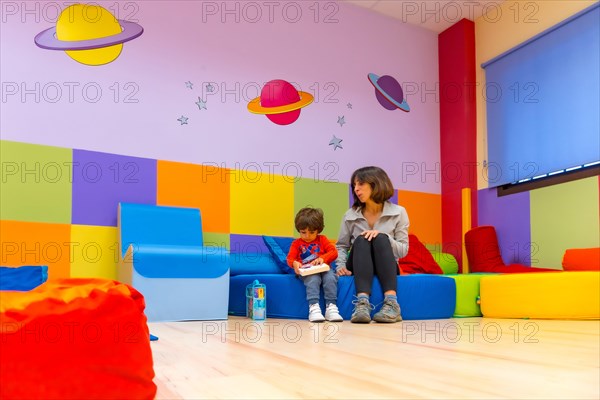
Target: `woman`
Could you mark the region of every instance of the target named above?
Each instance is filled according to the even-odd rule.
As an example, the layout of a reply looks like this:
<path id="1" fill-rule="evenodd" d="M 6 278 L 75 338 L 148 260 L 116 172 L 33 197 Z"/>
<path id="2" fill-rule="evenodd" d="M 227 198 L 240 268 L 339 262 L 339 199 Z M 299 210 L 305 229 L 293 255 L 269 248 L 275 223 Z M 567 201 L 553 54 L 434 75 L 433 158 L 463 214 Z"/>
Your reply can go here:
<path id="1" fill-rule="evenodd" d="M 397 322 L 402 320 L 397 299 L 397 260 L 408 253 L 408 232 L 409 220 L 405 209 L 389 201 L 394 192 L 393 186 L 386 172 L 378 167 L 370 166 L 358 169 L 352 175 L 350 183 L 355 203 L 344 215 L 337 244 L 338 254 L 336 271 L 339 276 L 354 275 L 357 299 L 351 319 L 352 323 L 369 323 L 371 319 L 370 313 L 372 309 L 369 299 L 374 274 L 378 277 L 384 296 L 383 307 L 372 318 L 377 322 Z"/>

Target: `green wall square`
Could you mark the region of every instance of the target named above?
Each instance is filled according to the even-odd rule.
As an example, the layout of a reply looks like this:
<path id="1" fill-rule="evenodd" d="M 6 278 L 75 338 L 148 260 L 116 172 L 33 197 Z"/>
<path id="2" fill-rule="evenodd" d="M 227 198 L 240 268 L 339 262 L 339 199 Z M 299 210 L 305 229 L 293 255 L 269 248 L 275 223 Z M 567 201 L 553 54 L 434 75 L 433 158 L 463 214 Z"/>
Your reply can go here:
<path id="1" fill-rule="evenodd" d="M 324 211 L 325 227 L 322 233 L 332 240 L 337 240 L 343 215 L 349 209 L 348 200 L 348 184 L 325 181 L 315 181 L 314 179 L 302 178 L 295 182 L 294 193 L 294 216 L 301 208 L 310 206 L 311 207 L 320 208 Z M 291 220 L 292 228 L 295 233 L 297 237 L 297 231 L 293 225 L 295 221 Z"/>
<path id="2" fill-rule="evenodd" d="M 221 233 L 203 232 L 203 238 L 204 246 L 215 247 L 222 248 L 230 252 L 230 234 L 226 233 Z"/>
<path id="3" fill-rule="evenodd" d="M 71 223 L 72 187 L 72 172 L 73 166 L 71 149 L 6 141 L 0 141 L 0 157 L 2 168 L 0 195 L 0 219 L 34 222 L 63 223 Z"/>
<path id="4" fill-rule="evenodd" d="M 599 225 L 599 203 L 598 180 L 597 176 L 534 190 L 530 191 L 531 217 L 531 239 L 533 244 L 531 254 L 532 266 L 546 268 L 561 269 L 563 256 L 566 249 L 598 247 L 600 242 Z"/>

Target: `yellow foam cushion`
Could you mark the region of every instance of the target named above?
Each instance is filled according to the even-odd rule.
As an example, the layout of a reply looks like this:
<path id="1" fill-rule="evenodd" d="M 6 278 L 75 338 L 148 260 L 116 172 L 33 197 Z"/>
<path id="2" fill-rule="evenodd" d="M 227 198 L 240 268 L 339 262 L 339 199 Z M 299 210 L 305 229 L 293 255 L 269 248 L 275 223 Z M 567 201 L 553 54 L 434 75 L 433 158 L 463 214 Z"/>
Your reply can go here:
<path id="1" fill-rule="evenodd" d="M 555 272 L 523 274 L 511 274 L 482 277 L 480 284 L 481 310 L 484 317 L 499 318 L 529 318 L 552 319 L 600 319 L 600 272 L 591 271 Z"/>

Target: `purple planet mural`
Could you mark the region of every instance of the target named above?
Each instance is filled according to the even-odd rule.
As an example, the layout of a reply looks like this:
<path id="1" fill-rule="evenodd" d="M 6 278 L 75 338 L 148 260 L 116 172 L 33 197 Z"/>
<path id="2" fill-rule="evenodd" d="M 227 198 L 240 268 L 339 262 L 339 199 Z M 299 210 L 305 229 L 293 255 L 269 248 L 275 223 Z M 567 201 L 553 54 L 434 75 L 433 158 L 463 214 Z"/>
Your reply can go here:
<path id="1" fill-rule="evenodd" d="M 389 75 L 385 75 L 380 77 L 372 73 L 368 73 L 368 79 L 375 88 L 376 98 L 381 105 L 388 110 L 392 110 L 401 109 L 402 111 L 409 112 L 410 108 L 407 102 L 404 100 L 403 93 L 401 86 L 396 79 Z"/>

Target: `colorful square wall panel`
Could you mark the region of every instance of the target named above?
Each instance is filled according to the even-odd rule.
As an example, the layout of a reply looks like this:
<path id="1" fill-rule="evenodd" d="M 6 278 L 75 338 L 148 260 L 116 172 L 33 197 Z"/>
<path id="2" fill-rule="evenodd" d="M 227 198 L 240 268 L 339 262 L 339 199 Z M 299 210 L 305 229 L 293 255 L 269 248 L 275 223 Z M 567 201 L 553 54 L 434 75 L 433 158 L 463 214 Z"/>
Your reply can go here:
<path id="1" fill-rule="evenodd" d="M 88 225 L 117 226 L 117 207 L 119 202 L 126 202 L 148 204 L 156 204 L 156 160 L 74 149 L 73 154 L 74 167 L 73 192 L 73 224 Z"/>
<path id="2" fill-rule="evenodd" d="M 230 248 L 230 235 L 228 234 L 208 232 L 203 232 L 203 240 L 204 246 L 211 247 L 215 247 L 224 249 L 229 252 Z"/>
<path id="3" fill-rule="evenodd" d="M 236 179 L 230 179 L 230 219 L 231 233 L 254 235 L 292 236 L 294 231 L 294 184 L 292 178 L 258 172 L 244 171 L 245 173 L 238 174 Z"/>
<path id="4" fill-rule="evenodd" d="M 348 209 L 346 198 L 348 184 L 325 181 L 316 181 L 313 179 L 300 179 L 295 183 L 294 194 L 294 216 L 302 207 L 310 207 L 321 208 L 324 213 L 324 217 L 325 227 L 322 233 L 327 236 L 330 240 L 337 240 L 343 215 Z M 292 219 L 293 236 L 298 236 Z"/>
<path id="5" fill-rule="evenodd" d="M 441 243 L 442 239 L 441 226 L 441 196 L 437 194 L 432 194 L 419 192 L 398 190 L 398 204 L 402 206 L 406 209 L 410 223 L 409 232 L 415 235 L 424 243 Z"/>
<path id="6" fill-rule="evenodd" d="M 531 238 L 534 245 L 531 256 L 532 266 L 561 269 L 563 255 L 567 248 L 583 248 L 600 247 L 598 200 L 598 180 L 595 176 L 562 184 L 534 190 L 530 192 L 531 206 Z"/>
<path id="7" fill-rule="evenodd" d="M 229 233 L 229 203 L 230 193 L 229 180 L 230 170 L 207 165 L 198 165 L 183 163 L 164 161 L 159 160 L 157 166 L 158 181 L 157 186 L 157 204 L 161 205 L 197 208 L 201 210 L 203 232 L 214 232 Z"/>
<path id="8" fill-rule="evenodd" d="M 71 217 L 72 150 L 62 148 L 5 141 L 0 141 L 0 157 L 2 168 L 0 186 L 0 219 L 36 222 L 61 223 L 71 223 Z"/>
<path id="9" fill-rule="evenodd" d="M 67 224 L 57 224 L 10 221 L 2 220 L 0 224 L 1 239 L 0 264 L 6 266 L 14 266 L 33 265 L 48 266 L 48 279 L 68 278 L 70 274 L 70 234 L 71 226 Z"/>
<path id="10" fill-rule="evenodd" d="M 71 277 L 76 278 L 86 278 L 91 277 L 117 280 L 117 269 L 119 247 L 118 242 L 118 233 L 117 228 L 113 227 L 78 225 L 72 225 L 71 230 L 71 238 L 70 242 L 71 250 Z"/>
<path id="11" fill-rule="evenodd" d="M 537 246 L 532 244 L 530 232 L 530 192 L 524 192 L 501 197 L 497 197 L 497 188 L 479 190 L 477 195 L 478 203 L 478 226 L 490 225 L 495 227 L 498 238 L 498 243 L 503 261 L 507 264 L 517 263 L 531 266 L 531 251 Z"/>
<path id="12" fill-rule="evenodd" d="M 269 250 L 265 244 L 262 235 L 249 235 L 231 234 L 230 237 L 230 249 L 231 253 L 240 254 L 255 254 L 253 253 L 269 254 Z"/>

